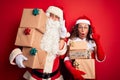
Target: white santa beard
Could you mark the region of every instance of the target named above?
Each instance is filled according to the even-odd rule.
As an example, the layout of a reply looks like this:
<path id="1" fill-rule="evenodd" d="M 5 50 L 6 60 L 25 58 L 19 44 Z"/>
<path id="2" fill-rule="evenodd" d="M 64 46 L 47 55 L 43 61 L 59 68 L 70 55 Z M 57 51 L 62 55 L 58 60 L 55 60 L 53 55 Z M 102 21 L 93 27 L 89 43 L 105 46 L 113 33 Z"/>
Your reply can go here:
<path id="1" fill-rule="evenodd" d="M 59 49 L 59 43 L 60 37 L 59 33 L 60 23 L 56 21 L 55 22 L 50 19 L 48 19 L 46 27 L 46 32 L 45 32 L 41 41 L 41 45 L 40 45 L 42 50 L 48 51 L 46 52 L 49 54 L 57 54 L 57 53 Z"/>

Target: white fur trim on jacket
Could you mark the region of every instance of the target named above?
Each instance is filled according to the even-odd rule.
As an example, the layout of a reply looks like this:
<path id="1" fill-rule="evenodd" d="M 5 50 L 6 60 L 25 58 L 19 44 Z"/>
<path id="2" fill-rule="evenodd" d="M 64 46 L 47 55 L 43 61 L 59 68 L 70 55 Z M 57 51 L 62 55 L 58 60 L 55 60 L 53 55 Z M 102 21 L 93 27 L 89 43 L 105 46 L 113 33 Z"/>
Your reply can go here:
<path id="1" fill-rule="evenodd" d="M 63 49 L 58 51 L 58 55 L 64 55 L 66 53 L 67 49 L 67 45 L 66 42 L 63 48 Z"/>
<path id="2" fill-rule="evenodd" d="M 61 76 L 54 80 L 64 80 L 62 75 L 59 75 Z"/>
<path id="3" fill-rule="evenodd" d="M 67 55 L 64 59 L 64 62 L 68 60 L 70 60 L 68 56 Z"/>
<path id="4" fill-rule="evenodd" d="M 9 57 L 10 64 L 15 65 L 17 64 L 13 62 L 16 56 L 22 53 L 20 49 L 19 48 L 15 48 L 14 51 L 13 49 Z"/>
<path id="5" fill-rule="evenodd" d="M 102 61 L 101 61 L 98 59 L 97 54 L 95 54 L 95 58 L 98 62 L 104 62 L 106 59 L 106 55 Z"/>
<path id="6" fill-rule="evenodd" d="M 23 76 L 23 78 L 25 78 L 27 80 L 35 80 L 37 79 L 33 78 L 31 74 L 29 73 L 31 72 L 26 71 Z"/>

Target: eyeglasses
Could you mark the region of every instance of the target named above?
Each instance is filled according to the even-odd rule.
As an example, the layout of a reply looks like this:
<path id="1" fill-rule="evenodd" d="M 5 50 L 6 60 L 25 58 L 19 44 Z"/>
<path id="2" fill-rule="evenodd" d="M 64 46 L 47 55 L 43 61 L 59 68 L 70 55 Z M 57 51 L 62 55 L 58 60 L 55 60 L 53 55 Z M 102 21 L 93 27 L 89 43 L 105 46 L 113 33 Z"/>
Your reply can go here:
<path id="1" fill-rule="evenodd" d="M 88 26 L 83 26 L 85 27 L 81 26 L 78 26 L 79 29 L 88 29 Z"/>

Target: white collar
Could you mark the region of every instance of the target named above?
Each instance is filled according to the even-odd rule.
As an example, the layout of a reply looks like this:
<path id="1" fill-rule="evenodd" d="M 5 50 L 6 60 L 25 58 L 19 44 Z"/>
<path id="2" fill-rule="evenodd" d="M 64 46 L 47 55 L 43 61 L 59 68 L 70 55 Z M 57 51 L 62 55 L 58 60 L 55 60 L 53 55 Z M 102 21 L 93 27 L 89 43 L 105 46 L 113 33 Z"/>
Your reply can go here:
<path id="1" fill-rule="evenodd" d="M 86 38 L 82 39 L 78 37 L 76 37 L 75 40 L 80 41 L 86 41 Z"/>

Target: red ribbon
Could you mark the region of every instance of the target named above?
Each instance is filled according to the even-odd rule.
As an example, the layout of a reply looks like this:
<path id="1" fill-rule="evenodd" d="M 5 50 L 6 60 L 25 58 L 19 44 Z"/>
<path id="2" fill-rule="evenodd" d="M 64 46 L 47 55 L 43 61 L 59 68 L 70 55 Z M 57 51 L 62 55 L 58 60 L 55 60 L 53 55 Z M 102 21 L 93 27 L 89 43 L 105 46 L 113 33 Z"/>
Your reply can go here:
<path id="1" fill-rule="evenodd" d="M 24 31 L 25 36 L 26 35 L 30 35 L 30 34 L 31 29 L 30 28 L 26 28 Z"/>

